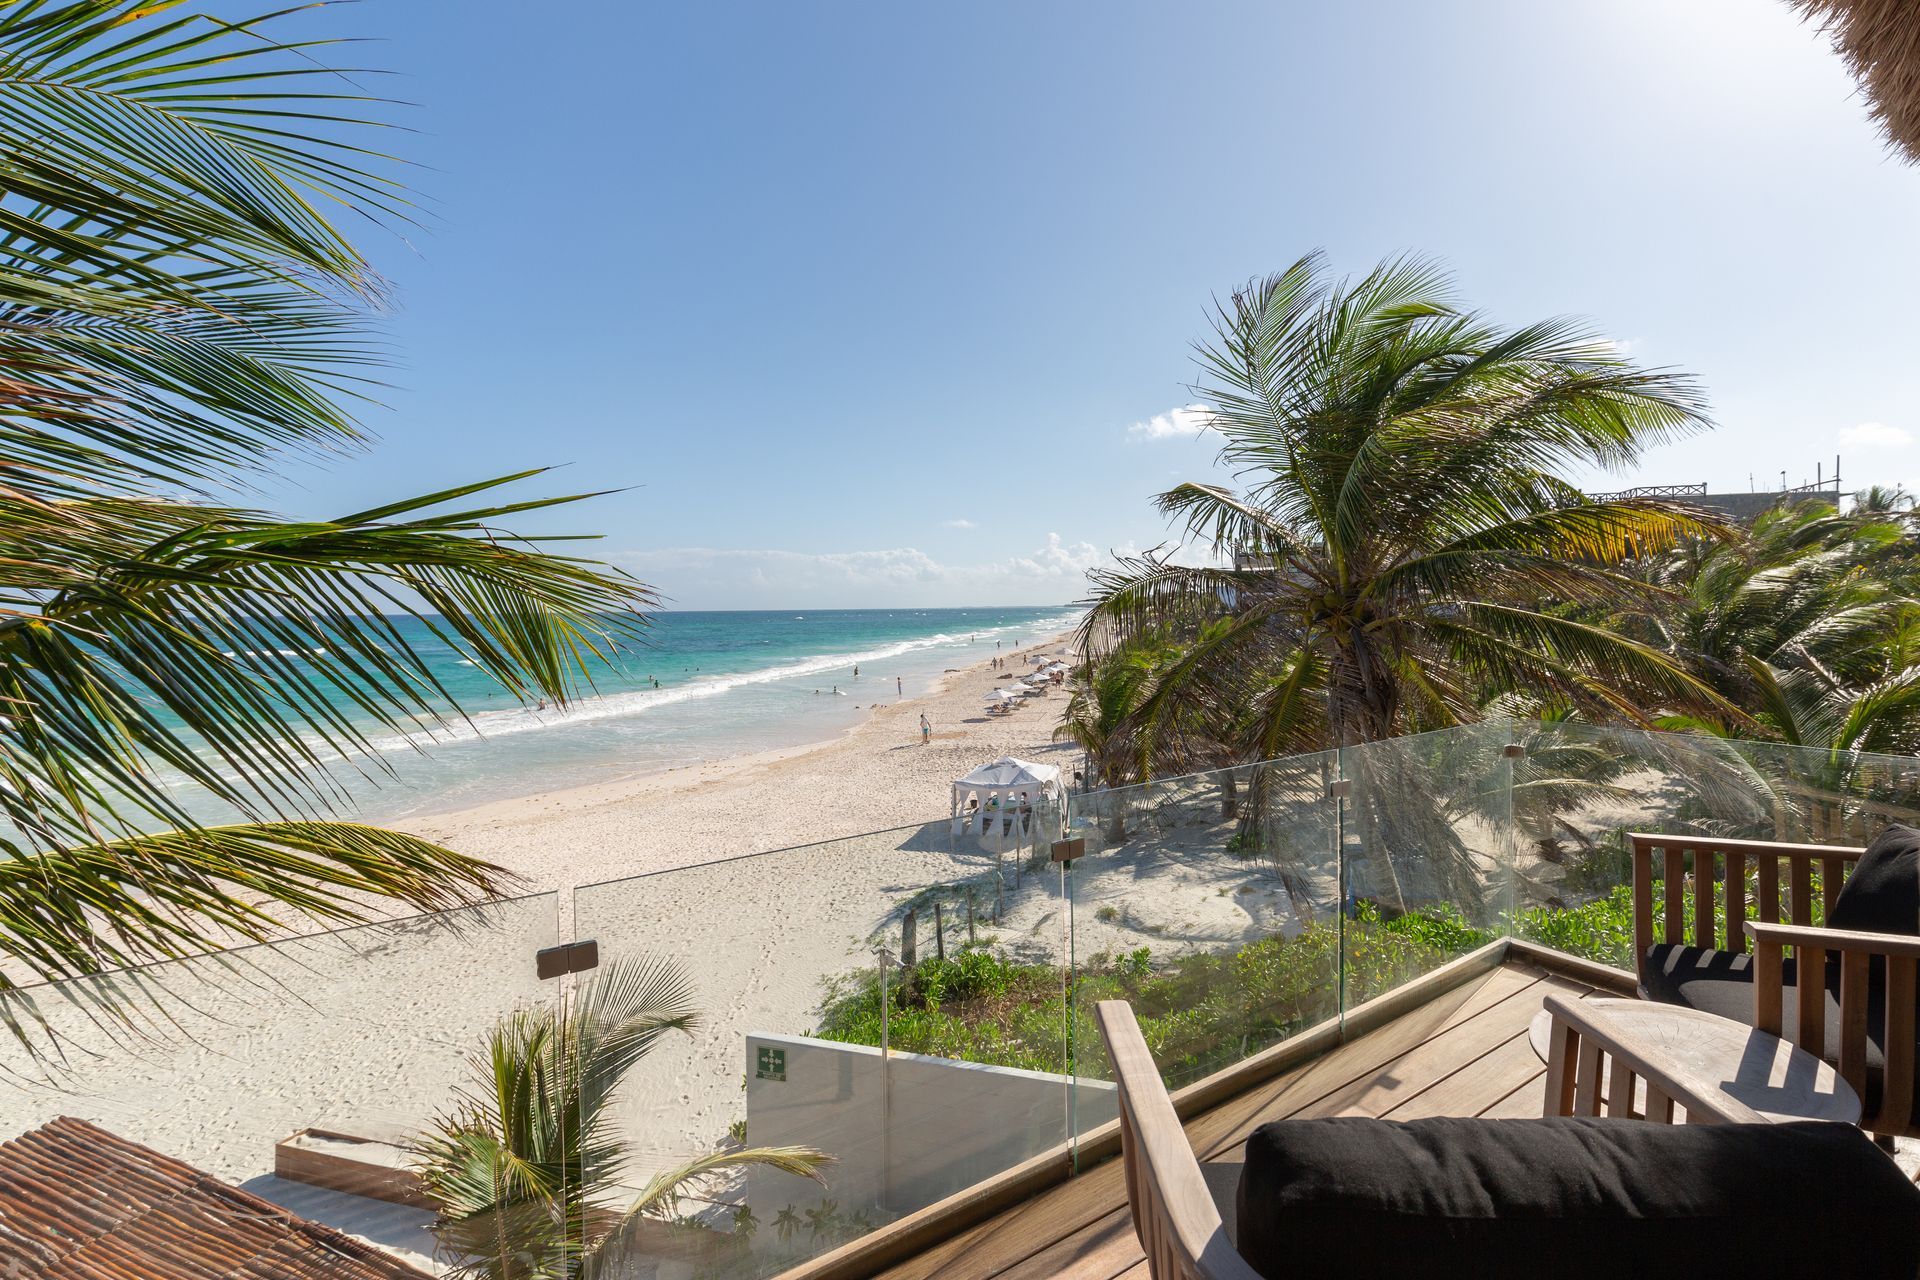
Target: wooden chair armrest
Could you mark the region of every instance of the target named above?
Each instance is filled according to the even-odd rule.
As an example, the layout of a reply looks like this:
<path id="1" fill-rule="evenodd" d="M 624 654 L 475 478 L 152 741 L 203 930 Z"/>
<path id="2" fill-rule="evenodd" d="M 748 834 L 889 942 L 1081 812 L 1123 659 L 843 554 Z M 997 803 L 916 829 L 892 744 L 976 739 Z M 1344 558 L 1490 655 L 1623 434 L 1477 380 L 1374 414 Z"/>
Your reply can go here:
<path id="1" fill-rule="evenodd" d="M 1611 1058 L 1615 1081 L 1615 1098 L 1611 1100 L 1610 1113 L 1621 1116 L 1630 1110 L 1632 1076 L 1647 1081 L 1650 1090 L 1685 1107 L 1690 1123 L 1766 1123 L 1760 1114 L 1661 1054 L 1660 1049 L 1638 1036 L 1609 1012 L 1584 1001 L 1549 993 L 1543 1003 L 1553 1020 L 1552 1037 L 1553 1055 L 1565 1062 L 1568 1048 L 1562 1041 L 1570 1028 L 1579 1037 L 1578 1058 L 1581 1073 L 1591 1075 L 1586 1090 L 1597 1090 L 1600 1056 Z M 1550 1057 L 1550 1076 L 1555 1067 Z"/>
<path id="2" fill-rule="evenodd" d="M 1778 946 L 1790 945 L 1813 949 L 1862 953 L 1872 955 L 1920 958 L 1920 936 L 1834 929 L 1823 927 L 1747 921 L 1744 928 L 1757 945 Z"/>
<path id="3" fill-rule="evenodd" d="M 1096 1017 L 1114 1067 L 1119 1093 L 1124 1175 L 1136 1230 L 1156 1280 L 1262 1280 L 1231 1244 L 1196 1158 L 1129 1005 L 1123 1001 L 1102 1001 L 1096 1005 Z"/>
<path id="4" fill-rule="evenodd" d="M 1920 984 L 1920 937 L 1752 921 L 1745 924 L 1755 951 L 1755 1027 L 1779 1035 L 1785 1022 L 1784 947 L 1796 947 L 1796 1044 L 1803 1050 L 1837 1063 L 1839 1075 L 1865 1099 L 1867 1095 L 1867 1029 L 1876 997 L 1869 970 L 1876 958 L 1884 963 L 1884 1055 L 1881 1096 L 1876 1111 L 1863 1117 L 1864 1126 L 1883 1133 L 1905 1133 L 1914 1113 L 1916 987 Z M 1806 975 L 1810 968 L 1826 969 L 1829 951 L 1840 957 L 1838 1046 L 1828 1044 L 1825 975 L 1810 981 Z"/>

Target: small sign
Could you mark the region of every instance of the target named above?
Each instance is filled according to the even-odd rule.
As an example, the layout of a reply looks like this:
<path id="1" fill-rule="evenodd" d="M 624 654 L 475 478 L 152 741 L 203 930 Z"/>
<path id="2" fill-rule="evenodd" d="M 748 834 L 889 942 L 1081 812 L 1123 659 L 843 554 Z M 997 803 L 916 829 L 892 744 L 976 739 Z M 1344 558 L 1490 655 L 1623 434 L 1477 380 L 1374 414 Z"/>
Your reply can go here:
<path id="1" fill-rule="evenodd" d="M 786 1079 L 786 1053 L 784 1049 L 762 1046 L 757 1051 L 756 1078 L 784 1083 Z"/>

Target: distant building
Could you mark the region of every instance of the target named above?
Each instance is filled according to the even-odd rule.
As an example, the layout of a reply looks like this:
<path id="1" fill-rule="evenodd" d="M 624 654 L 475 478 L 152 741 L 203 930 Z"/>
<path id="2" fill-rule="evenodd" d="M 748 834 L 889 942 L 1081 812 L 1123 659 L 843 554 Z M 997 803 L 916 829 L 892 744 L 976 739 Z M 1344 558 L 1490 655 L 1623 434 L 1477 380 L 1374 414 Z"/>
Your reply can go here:
<path id="1" fill-rule="evenodd" d="M 131 1277 L 161 1277 L 177 1280 L 429 1280 L 427 1274 L 334 1229 L 310 1221 L 187 1165 L 81 1120 L 63 1117 L 0 1145 L 0 1277 L 60 1277 L 64 1280 L 127 1280 Z"/>
<path id="2" fill-rule="evenodd" d="M 1808 484 L 1771 490 L 1711 493 L 1706 483 L 1671 485 L 1647 485 L 1616 492 L 1588 494 L 1591 500 L 1600 502 L 1644 498 L 1666 498 L 1716 511 L 1741 522 L 1750 522 L 1778 506 L 1813 499 L 1825 500 L 1839 507 L 1842 496 L 1841 481 L 1837 473 L 1830 479 L 1824 478 Z"/>

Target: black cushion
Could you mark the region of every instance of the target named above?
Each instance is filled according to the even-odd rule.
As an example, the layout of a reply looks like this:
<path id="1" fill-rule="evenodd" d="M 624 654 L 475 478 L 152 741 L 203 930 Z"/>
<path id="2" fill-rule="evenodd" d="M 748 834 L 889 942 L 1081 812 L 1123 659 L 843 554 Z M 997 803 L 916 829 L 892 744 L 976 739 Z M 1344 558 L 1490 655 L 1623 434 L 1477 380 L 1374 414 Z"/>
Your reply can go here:
<path id="1" fill-rule="evenodd" d="M 1629 1276 L 1846 1277 L 1912 1280 L 1920 1269 L 1920 1191 L 1856 1128 L 1833 1124 L 1680 1126 L 1611 1119 L 1484 1120 L 1447 1118 L 1401 1122 L 1340 1118 L 1272 1123 L 1250 1136 L 1238 1194 L 1237 1248 L 1251 1267 L 1270 1280 L 1325 1276 L 1352 1280 L 1471 1277 L 1481 1280 L 1621 1280 Z"/>
<path id="2" fill-rule="evenodd" d="M 1648 949 L 1644 985 L 1649 999 L 1699 1010 L 1752 1026 L 1755 1020 L 1753 955 L 1667 944 L 1656 944 Z M 1861 1101 L 1866 1112 L 1872 1114 L 1880 1104 L 1884 1073 L 1884 972 L 1870 972 L 1865 1060 L 1865 1086 Z M 1824 1005 L 1825 1041 L 1828 1058 L 1837 1058 L 1840 1042 L 1839 993 L 1839 963 L 1831 958 L 1826 965 Z M 1790 956 L 1783 961 L 1783 1024 L 1790 1029 L 1797 1025 L 1797 964 Z M 1916 1051 L 1920 1053 L 1920 1030 L 1916 1033 Z"/>
<path id="3" fill-rule="evenodd" d="M 1902 824 L 1891 824 L 1874 839 L 1841 887 L 1825 923 L 1839 929 L 1907 935 L 1920 934 L 1920 831 Z"/>

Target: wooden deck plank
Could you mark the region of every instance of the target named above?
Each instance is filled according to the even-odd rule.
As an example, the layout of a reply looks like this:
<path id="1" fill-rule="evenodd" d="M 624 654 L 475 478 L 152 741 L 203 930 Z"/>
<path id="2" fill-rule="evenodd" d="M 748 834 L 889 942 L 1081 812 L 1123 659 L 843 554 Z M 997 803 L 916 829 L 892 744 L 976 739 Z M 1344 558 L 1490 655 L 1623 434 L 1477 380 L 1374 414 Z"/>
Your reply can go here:
<path id="1" fill-rule="evenodd" d="M 1536 1058 L 1519 1059 L 1511 1045 L 1525 1046 L 1525 1030 L 1546 990 L 1586 993 L 1587 987 L 1528 965 L 1510 963 L 1417 1008 L 1386 1025 L 1192 1119 L 1186 1127 L 1194 1149 L 1209 1164 L 1236 1164 L 1243 1158 L 1245 1138 L 1262 1123 L 1291 1115 L 1378 1114 L 1386 1110 L 1429 1107 L 1448 1097 L 1460 1098 L 1464 1115 L 1505 1103 L 1542 1070 Z M 883 1280 L 1025 1280 L 1064 1276 L 1079 1280 L 1112 1280 L 1144 1270 L 1117 1161 L 1109 1161 L 880 1274 Z M 1425 1104 L 1416 1101 L 1463 1072 L 1469 1079 Z M 1500 1057 L 1473 1069 L 1496 1052 Z"/>
<path id="2" fill-rule="evenodd" d="M 1544 972 L 1529 966 L 1502 966 L 1475 983 L 1464 984 L 1379 1029 L 1219 1106 L 1188 1123 L 1189 1137 L 1204 1159 L 1210 1147 L 1240 1141 L 1261 1121 L 1256 1119 L 1290 1099 L 1334 1088 L 1377 1069 L 1424 1038 L 1471 1018 L 1545 980 Z M 883 1280 L 988 1280 L 1041 1249 L 1092 1226 L 1126 1202 L 1118 1161 L 1108 1161 L 1051 1191 L 968 1230 L 880 1274 Z"/>
<path id="3" fill-rule="evenodd" d="M 1566 985 L 1539 971 L 1503 968 L 1469 991 L 1450 1009 L 1428 1013 L 1438 1001 L 1401 1019 L 1243 1095 L 1187 1125 L 1195 1150 L 1203 1161 L 1243 1141 L 1252 1130 L 1271 1119 L 1282 1118 L 1343 1089 L 1351 1089 L 1418 1048 L 1478 1022 L 1493 1011 L 1517 1003 L 1537 1010 L 1541 992 Z"/>
<path id="4" fill-rule="evenodd" d="M 1524 1031 L 1381 1114 L 1387 1119 L 1406 1120 L 1442 1116 L 1477 1116 L 1498 1103 L 1520 1085 L 1541 1074 L 1542 1065 Z"/>
<path id="5" fill-rule="evenodd" d="M 1245 1112 L 1229 1104 L 1187 1125 L 1194 1146 L 1208 1166 L 1233 1166 L 1243 1161 L 1245 1139 L 1262 1123 L 1291 1116 L 1379 1113 L 1353 1110 L 1355 1099 L 1376 1101 L 1389 1096 L 1418 1096 L 1517 1040 L 1525 1048 L 1525 1032 L 1544 990 L 1584 991 L 1574 983 L 1548 976 L 1527 975 L 1532 981 L 1487 983 L 1436 1029 L 1409 1043 L 1405 1034 L 1381 1035 L 1369 1054 L 1349 1054 L 1346 1066 L 1375 1061 L 1382 1046 L 1399 1046 L 1399 1052 L 1343 1084 L 1326 1085 L 1349 1073 L 1334 1062 L 1348 1050 L 1358 1050 L 1367 1037 L 1234 1102 L 1251 1099 L 1258 1104 L 1251 1114 L 1237 1114 L 1230 1127 L 1204 1148 L 1198 1134 L 1227 1111 Z M 1076 1280 L 1110 1280 L 1131 1270 L 1143 1258 L 1123 1199 L 1105 1215 L 1058 1238 L 996 1275 L 999 1280 L 1041 1280 L 1068 1275 Z M 1472 1096 L 1474 1111 L 1497 1100 L 1528 1073 L 1538 1075 L 1542 1067 L 1527 1047 L 1529 1063 L 1505 1062 L 1498 1079 L 1479 1082 Z"/>
<path id="6" fill-rule="evenodd" d="M 1547 991 L 1580 990 L 1567 980 L 1548 976 L 1472 1018 L 1441 1029 L 1373 1071 L 1291 1110 L 1277 1107 L 1256 1117 L 1203 1158 L 1216 1163 L 1240 1163 L 1244 1158 L 1244 1141 L 1258 1125 L 1279 1119 L 1336 1116 L 1379 1116 L 1467 1067 L 1524 1030 L 1539 1007 L 1540 997 Z"/>
<path id="7" fill-rule="evenodd" d="M 1537 1118 L 1545 1113 L 1545 1072 L 1542 1068 L 1528 1080 L 1497 1102 L 1479 1113 L 1482 1117 L 1499 1119 L 1516 1118 Z"/>

